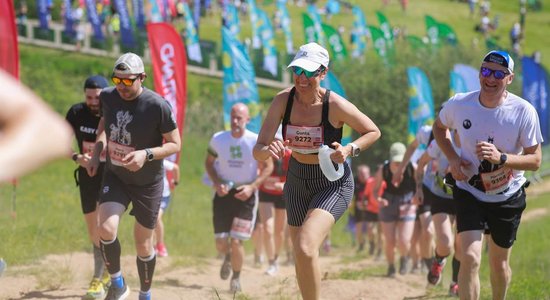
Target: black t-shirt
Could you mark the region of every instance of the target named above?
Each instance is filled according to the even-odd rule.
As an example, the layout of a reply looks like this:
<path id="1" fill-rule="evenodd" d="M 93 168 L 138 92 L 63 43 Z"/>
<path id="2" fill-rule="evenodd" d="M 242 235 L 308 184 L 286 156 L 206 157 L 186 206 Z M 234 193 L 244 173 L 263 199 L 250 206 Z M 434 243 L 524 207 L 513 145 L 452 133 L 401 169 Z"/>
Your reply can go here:
<path id="1" fill-rule="evenodd" d="M 89 149 L 84 149 L 83 144 L 91 143 L 92 144 L 96 142 L 97 129 L 100 118 L 99 116 L 94 115 L 85 103 L 79 103 L 72 106 L 69 110 L 66 115 L 66 119 L 73 129 L 75 136 L 77 140 L 80 153 L 84 153 L 89 152 Z"/>
<path id="2" fill-rule="evenodd" d="M 161 146 L 163 142 L 162 134 L 170 132 L 177 128 L 169 103 L 158 94 L 144 87 L 142 92 L 136 99 L 129 101 L 123 100 L 114 86 L 103 90 L 100 95 L 102 109 L 101 112 L 105 122 L 105 129 L 107 140 L 107 168 L 111 171 L 125 183 L 135 185 L 147 185 L 163 179 L 163 171 L 162 160 L 146 161 L 142 168 L 136 172 L 132 172 L 120 165 L 119 160 L 132 151 Z"/>

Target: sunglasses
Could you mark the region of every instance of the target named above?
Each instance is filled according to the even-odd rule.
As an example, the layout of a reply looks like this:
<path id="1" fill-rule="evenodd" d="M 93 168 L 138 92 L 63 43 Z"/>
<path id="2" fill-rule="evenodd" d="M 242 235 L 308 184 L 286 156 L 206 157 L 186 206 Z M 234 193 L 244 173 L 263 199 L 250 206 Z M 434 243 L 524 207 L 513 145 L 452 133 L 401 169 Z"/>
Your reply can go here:
<path id="1" fill-rule="evenodd" d="M 510 73 L 500 70 L 494 70 L 489 68 L 483 67 L 481 67 L 480 72 L 483 77 L 490 77 L 492 73 L 494 77 L 494 78 L 500 80 L 504 78 L 508 75 L 510 74 Z"/>
<path id="2" fill-rule="evenodd" d="M 307 78 L 311 78 L 319 76 L 321 72 L 322 72 L 326 69 L 322 66 L 317 69 L 318 70 L 312 71 L 308 71 L 300 67 L 294 66 L 293 65 L 292 69 L 295 75 L 298 76 L 302 75 L 303 73 L 306 77 Z"/>
<path id="3" fill-rule="evenodd" d="M 113 75 L 112 75 L 111 79 L 114 84 L 117 85 L 121 83 L 125 86 L 129 87 L 133 85 L 136 80 L 140 78 L 140 76 L 138 76 L 132 79 L 128 78 L 120 78 Z"/>

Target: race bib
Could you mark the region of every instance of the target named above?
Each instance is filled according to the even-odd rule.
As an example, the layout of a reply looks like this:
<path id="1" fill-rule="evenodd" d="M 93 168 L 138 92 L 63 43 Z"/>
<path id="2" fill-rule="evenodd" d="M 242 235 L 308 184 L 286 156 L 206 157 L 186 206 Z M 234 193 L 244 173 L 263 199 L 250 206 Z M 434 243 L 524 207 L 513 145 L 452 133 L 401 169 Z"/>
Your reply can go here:
<path id="1" fill-rule="evenodd" d="M 290 141 L 289 147 L 294 151 L 301 153 L 317 153 L 319 149 L 323 144 L 324 139 L 322 126 L 311 127 L 305 126 L 300 126 L 286 125 L 286 139 Z"/>
<path id="2" fill-rule="evenodd" d="M 82 149 L 84 154 L 88 154 L 91 157 L 93 154 L 94 149 L 95 145 L 95 142 L 83 141 Z M 100 162 L 105 162 L 106 160 L 106 149 L 103 149 L 103 150 L 100 155 Z"/>
<path id="3" fill-rule="evenodd" d="M 276 187 L 277 182 L 278 183 L 280 183 L 282 182 L 280 177 L 278 176 L 270 176 L 264 181 L 263 186 L 263 188 L 268 191 L 274 191 L 278 192 L 281 190 Z"/>
<path id="4" fill-rule="evenodd" d="M 123 166 L 123 159 L 127 154 L 132 152 L 136 149 L 133 147 L 122 145 L 112 141 L 108 141 L 108 146 L 109 156 L 113 165 L 119 166 Z"/>
<path id="5" fill-rule="evenodd" d="M 402 219 L 416 215 L 417 206 L 409 203 L 410 204 L 403 204 L 399 205 L 399 215 L 400 219 Z"/>
<path id="6" fill-rule="evenodd" d="M 252 231 L 253 227 L 252 220 L 248 220 L 235 217 L 232 224 L 231 229 L 230 235 L 239 239 L 245 240 L 250 238 L 251 236 Z"/>
<path id="7" fill-rule="evenodd" d="M 506 190 L 507 189 L 512 178 L 512 169 L 504 167 L 493 172 L 485 173 L 480 174 L 483 185 L 485 189 L 485 194 L 497 194 Z"/>

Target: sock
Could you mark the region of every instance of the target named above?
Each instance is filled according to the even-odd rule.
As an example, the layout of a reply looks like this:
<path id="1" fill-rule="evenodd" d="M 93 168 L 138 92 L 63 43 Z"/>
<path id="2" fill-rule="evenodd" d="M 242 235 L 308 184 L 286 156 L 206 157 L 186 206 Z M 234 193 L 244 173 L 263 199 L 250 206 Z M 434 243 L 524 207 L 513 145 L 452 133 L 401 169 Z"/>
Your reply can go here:
<path id="1" fill-rule="evenodd" d="M 428 269 L 429 270 L 431 268 L 432 262 L 434 258 L 423 258 L 423 261 L 425 265 Z"/>
<path id="2" fill-rule="evenodd" d="M 147 257 L 142 257 L 136 256 L 136 262 L 139 276 L 140 280 L 140 291 L 149 291 L 151 287 L 154 271 L 156 263 L 156 256 L 154 252 L 151 256 Z"/>
<path id="3" fill-rule="evenodd" d="M 445 258 L 447 257 L 445 256 L 441 256 L 436 253 L 438 252 L 435 252 L 435 259 L 436 259 L 438 263 L 442 263 Z"/>
<path id="4" fill-rule="evenodd" d="M 111 278 L 111 282 L 112 286 L 116 287 L 117 288 L 123 288 L 124 284 L 124 280 L 120 272 L 118 272 L 118 275 L 114 276 L 112 274 Z"/>
<path id="5" fill-rule="evenodd" d="M 461 261 L 457 260 L 455 256 L 453 256 L 452 265 L 452 281 L 454 282 L 458 282 L 458 277 L 460 266 L 460 262 Z"/>
<path id="6" fill-rule="evenodd" d="M 110 274 L 114 274 L 120 271 L 120 264 L 121 246 L 118 238 L 113 239 L 115 240 L 109 241 L 100 240 L 100 245 L 104 260 Z"/>
<path id="7" fill-rule="evenodd" d="M 93 277 L 96 278 L 101 278 L 103 274 L 104 270 L 105 263 L 102 256 L 101 249 L 93 244 L 93 248 L 94 268 L 94 273 Z"/>
<path id="8" fill-rule="evenodd" d="M 151 292 L 150 290 L 145 292 L 144 291 L 140 291 L 139 294 L 139 300 L 150 300 L 151 298 Z"/>
<path id="9" fill-rule="evenodd" d="M 233 270 L 233 274 L 232 279 L 238 279 L 240 276 L 240 271 L 237 271 Z"/>
<path id="10" fill-rule="evenodd" d="M 231 260 L 231 253 L 227 253 L 225 256 L 225 259 L 224 259 L 226 262 Z"/>

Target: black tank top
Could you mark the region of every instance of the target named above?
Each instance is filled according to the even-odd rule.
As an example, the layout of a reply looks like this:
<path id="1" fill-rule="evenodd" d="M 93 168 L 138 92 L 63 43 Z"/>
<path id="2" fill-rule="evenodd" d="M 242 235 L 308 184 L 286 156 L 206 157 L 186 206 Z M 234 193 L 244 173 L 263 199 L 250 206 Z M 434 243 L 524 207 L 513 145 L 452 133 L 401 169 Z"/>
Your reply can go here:
<path id="1" fill-rule="evenodd" d="M 333 148 L 331 144 L 335 142 L 341 143 L 343 128 L 337 128 L 333 127 L 329 120 L 328 114 L 329 112 L 329 102 L 330 90 L 327 89 L 322 101 L 323 105 L 322 110 L 322 118 L 320 126 L 324 127 L 323 128 L 324 144 L 329 146 L 329 147 Z M 290 91 L 288 99 L 284 116 L 282 122 L 282 127 L 283 139 L 287 140 L 286 139 L 286 128 L 287 124 L 290 124 L 290 117 L 292 109 L 294 99 L 295 91 L 295 86 Z"/>
<path id="2" fill-rule="evenodd" d="M 385 192 L 394 195 L 404 195 L 411 192 L 415 192 L 416 188 L 414 176 L 414 169 L 411 163 L 409 162 L 406 167 L 405 171 L 403 175 L 403 179 L 399 186 L 395 187 L 392 183 L 393 174 L 390 169 L 390 165 L 389 161 L 385 161 L 382 172 L 384 181 L 386 182 L 386 187 Z"/>

